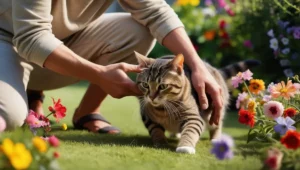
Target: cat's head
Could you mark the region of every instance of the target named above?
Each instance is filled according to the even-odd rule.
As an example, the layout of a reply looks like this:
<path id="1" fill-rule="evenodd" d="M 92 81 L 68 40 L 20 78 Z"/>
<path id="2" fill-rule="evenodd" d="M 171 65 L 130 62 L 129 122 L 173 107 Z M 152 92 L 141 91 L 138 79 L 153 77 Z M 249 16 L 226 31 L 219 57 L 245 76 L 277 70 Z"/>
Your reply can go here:
<path id="1" fill-rule="evenodd" d="M 138 53 L 135 53 L 139 64 L 144 70 L 137 76 L 137 82 L 139 89 L 143 92 L 144 96 L 144 100 L 145 104 L 150 104 L 155 107 L 164 107 L 165 102 L 178 101 L 181 96 L 181 93 L 186 82 L 183 67 L 184 59 L 183 55 L 180 54 L 170 59 L 154 59 L 148 58 Z"/>

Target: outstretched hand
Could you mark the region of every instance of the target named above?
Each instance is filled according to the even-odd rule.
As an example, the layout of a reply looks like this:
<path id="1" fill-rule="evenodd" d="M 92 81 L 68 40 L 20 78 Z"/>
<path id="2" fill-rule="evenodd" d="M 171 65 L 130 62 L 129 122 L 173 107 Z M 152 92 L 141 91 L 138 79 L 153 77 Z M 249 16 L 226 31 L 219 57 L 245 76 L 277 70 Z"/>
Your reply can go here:
<path id="1" fill-rule="evenodd" d="M 192 70 L 192 82 L 193 86 L 197 92 L 199 99 L 201 109 L 203 109 L 204 110 L 208 108 L 208 100 L 206 94 L 207 93 L 212 98 L 213 106 L 214 109 L 211 117 L 209 121 L 210 126 L 211 125 L 213 124 L 218 125 L 219 123 L 220 117 L 223 105 L 222 100 L 222 91 L 221 87 L 216 81 L 206 68 L 205 66 L 202 67 L 196 70 Z"/>
<path id="2" fill-rule="evenodd" d="M 113 64 L 105 66 L 103 70 L 101 72 L 99 78 L 100 76 L 100 82 L 98 85 L 108 94 L 115 98 L 121 98 L 127 96 L 137 96 L 142 95 L 141 91 L 140 91 L 135 83 L 128 77 L 126 73 L 130 72 L 134 72 L 137 73 L 141 72 L 141 68 L 137 65 L 135 65 L 124 63 L 116 63 L 118 64 Z"/>

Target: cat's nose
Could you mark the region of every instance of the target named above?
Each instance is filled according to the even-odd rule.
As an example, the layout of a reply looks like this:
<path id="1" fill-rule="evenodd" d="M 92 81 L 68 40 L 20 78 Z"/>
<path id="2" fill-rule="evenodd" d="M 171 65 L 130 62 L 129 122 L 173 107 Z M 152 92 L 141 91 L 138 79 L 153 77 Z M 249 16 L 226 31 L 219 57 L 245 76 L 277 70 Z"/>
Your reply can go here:
<path id="1" fill-rule="evenodd" d="M 149 97 L 153 102 L 156 97 L 157 97 L 157 93 L 153 93 L 155 94 L 150 94 Z"/>

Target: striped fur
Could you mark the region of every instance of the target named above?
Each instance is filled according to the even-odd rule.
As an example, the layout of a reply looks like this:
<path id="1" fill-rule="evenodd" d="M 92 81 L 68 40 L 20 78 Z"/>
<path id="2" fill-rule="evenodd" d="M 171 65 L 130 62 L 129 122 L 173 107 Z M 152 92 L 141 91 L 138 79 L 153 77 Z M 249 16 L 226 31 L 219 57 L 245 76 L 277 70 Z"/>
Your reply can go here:
<path id="1" fill-rule="evenodd" d="M 223 90 L 223 101 L 224 105 L 219 126 L 209 126 L 208 121 L 212 112 L 213 107 L 211 103 L 209 108 L 205 111 L 201 111 L 198 104 L 198 98 L 195 90 L 191 87 L 190 72 L 188 68 L 183 65 L 183 56 L 170 57 L 170 56 L 154 60 L 155 59 L 149 59 L 137 53 L 136 54 L 139 63 L 144 69 L 137 77 L 137 83 L 144 96 L 139 98 L 141 114 L 145 126 L 148 130 L 154 144 L 157 146 L 168 144 L 165 135 L 165 131 L 168 131 L 172 133 L 181 133 L 181 137 L 178 144 L 177 149 L 178 152 L 193 153 L 193 151 L 186 151 L 186 148 L 190 149 L 194 149 L 201 135 L 206 128 L 208 128 L 212 139 L 216 138 L 221 134 L 222 126 L 222 122 L 229 99 L 229 96 L 226 84 L 220 72 L 208 64 L 207 67 L 216 80 L 221 86 Z"/>

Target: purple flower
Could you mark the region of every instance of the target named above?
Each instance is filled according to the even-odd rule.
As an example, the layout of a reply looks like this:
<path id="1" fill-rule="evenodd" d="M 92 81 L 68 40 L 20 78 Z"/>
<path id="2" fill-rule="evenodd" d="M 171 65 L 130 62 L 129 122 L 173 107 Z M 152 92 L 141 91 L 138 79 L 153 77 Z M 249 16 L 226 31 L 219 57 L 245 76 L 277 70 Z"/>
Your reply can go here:
<path id="1" fill-rule="evenodd" d="M 289 117 L 283 118 L 284 117 L 280 117 L 276 119 L 277 125 L 274 126 L 274 131 L 278 133 L 280 133 L 280 135 L 285 135 L 285 133 L 289 130 L 295 130 L 297 129 L 293 126 L 292 126 L 295 122 L 294 120 Z"/>
<path id="2" fill-rule="evenodd" d="M 300 39 L 300 27 L 295 27 L 293 31 L 293 35 L 295 39 Z"/>
<path id="3" fill-rule="evenodd" d="M 205 5 L 208 6 L 212 5 L 212 0 L 205 0 Z"/>
<path id="4" fill-rule="evenodd" d="M 295 27 L 288 27 L 290 28 L 286 28 L 288 29 L 286 30 L 288 34 L 292 33 L 294 31 Z"/>
<path id="5" fill-rule="evenodd" d="M 278 24 L 281 29 L 285 29 L 289 24 L 289 22 L 287 21 L 285 22 L 280 20 L 279 19 Z"/>
<path id="6" fill-rule="evenodd" d="M 233 153 L 232 149 L 234 145 L 234 141 L 233 140 L 230 136 L 223 134 L 222 135 L 219 139 L 216 139 L 212 140 L 213 147 L 211 151 L 211 153 L 215 155 L 219 160 L 227 159 L 231 159 L 233 157 Z"/>
<path id="7" fill-rule="evenodd" d="M 244 46 L 250 49 L 254 46 L 253 45 L 251 41 L 249 40 L 245 40 L 243 44 Z"/>

